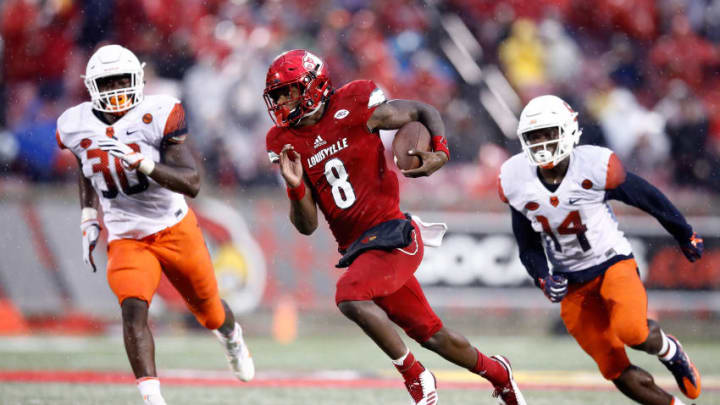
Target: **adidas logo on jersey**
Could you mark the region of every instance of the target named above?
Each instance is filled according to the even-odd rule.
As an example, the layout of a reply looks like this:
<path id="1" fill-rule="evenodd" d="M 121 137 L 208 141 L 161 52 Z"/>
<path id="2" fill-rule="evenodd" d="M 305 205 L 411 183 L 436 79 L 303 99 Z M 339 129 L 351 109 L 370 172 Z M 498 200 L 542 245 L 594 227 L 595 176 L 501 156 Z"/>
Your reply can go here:
<path id="1" fill-rule="evenodd" d="M 315 140 L 314 143 L 314 148 L 318 148 L 326 144 L 327 142 L 319 135 L 318 135 Z"/>

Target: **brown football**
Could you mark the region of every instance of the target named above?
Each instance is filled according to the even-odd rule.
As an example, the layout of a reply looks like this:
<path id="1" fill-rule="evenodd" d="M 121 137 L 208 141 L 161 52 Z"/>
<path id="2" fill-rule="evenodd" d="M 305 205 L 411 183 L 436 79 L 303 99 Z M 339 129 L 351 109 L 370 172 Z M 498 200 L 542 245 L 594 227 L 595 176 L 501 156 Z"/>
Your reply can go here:
<path id="1" fill-rule="evenodd" d="M 421 123 L 417 121 L 412 121 L 402 126 L 396 133 L 392 143 L 392 150 L 397 167 L 404 170 L 413 169 L 421 166 L 421 161 L 419 157 L 406 154 L 409 150 L 426 151 L 431 151 L 431 137 L 427 128 Z"/>

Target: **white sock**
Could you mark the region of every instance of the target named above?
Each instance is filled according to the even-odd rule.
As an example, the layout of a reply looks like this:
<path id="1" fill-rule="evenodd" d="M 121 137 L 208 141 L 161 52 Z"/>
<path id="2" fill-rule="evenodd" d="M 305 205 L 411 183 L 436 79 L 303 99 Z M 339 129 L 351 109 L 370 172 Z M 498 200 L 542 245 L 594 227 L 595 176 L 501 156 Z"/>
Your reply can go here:
<path id="1" fill-rule="evenodd" d="M 672 399 L 671 405 L 686 405 L 685 403 L 681 401 L 678 397 L 674 396 L 673 397 L 673 401 Z"/>
<path id="2" fill-rule="evenodd" d="M 410 352 L 409 348 L 405 349 L 407 350 L 405 354 L 401 357 L 398 359 L 392 360 L 392 362 L 394 365 L 401 366 L 403 365 L 405 360 L 410 353 Z"/>
<path id="3" fill-rule="evenodd" d="M 153 395 L 157 396 L 161 396 L 159 379 L 156 377 L 145 377 L 137 380 L 137 385 L 140 392 L 143 398 Z"/>
<path id="4" fill-rule="evenodd" d="M 677 347 L 675 343 L 667 337 L 665 333 L 662 330 L 660 331 L 662 339 L 662 346 L 658 354 L 658 356 L 661 360 L 668 361 L 672 359 L 676 353 Z"/>
<path id="5" fill-rule="evenodd" d="M 213 330 L 217 336 L 221 338 L 225 341 L 233 341 L 237 340 L 237 338 L 242 332 L 240 325 L 236 322 L 232 331 L 229 336 L 225 336 L 219 329 Z"/>

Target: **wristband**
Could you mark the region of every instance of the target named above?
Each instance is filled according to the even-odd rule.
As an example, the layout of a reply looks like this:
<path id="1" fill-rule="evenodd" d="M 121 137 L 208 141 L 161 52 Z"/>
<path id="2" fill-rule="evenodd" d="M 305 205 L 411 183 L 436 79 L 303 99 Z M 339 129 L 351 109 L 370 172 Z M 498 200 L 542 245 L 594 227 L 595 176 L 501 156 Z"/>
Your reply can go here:
<path id="1" fill-rule="evenodd" d="M 431 137 L 432 150 L 436 152 L 440 151 L 444 152 L 449 160 L 450 158 L 450 152 L 448 146 L 447 139 L 442 136 L 436 135 Z"/>
<path id="2" fill-rule="evenodd" d="M 138 168 L 137 169 L 137 170 L 142 173 L 149 176 L 153 171 L 155 167 L 155 162 L 150 159 L 146 158 L 145 158 L 140 161 Z"/>
<path id="3" fill-rule="evenodd" d="M 302 181 L 298 186 L 294 187 L 287 186 L 287 193 L 290 200 L 298 201 L 302 199 L 306 193 L 306 189 L 304 181 Z"/>

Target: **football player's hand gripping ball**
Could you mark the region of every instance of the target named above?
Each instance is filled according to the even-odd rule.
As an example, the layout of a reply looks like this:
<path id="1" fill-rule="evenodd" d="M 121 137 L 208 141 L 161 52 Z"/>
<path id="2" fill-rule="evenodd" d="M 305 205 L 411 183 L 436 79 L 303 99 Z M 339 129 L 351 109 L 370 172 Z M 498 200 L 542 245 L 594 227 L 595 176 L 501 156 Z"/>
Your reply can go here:
<path id="1" fill-rule="evenodd" d="M 560 275 L 549 275 L 539 279 L 539 284 L 544 293 L 549 300 L 554 303 L 558 303 L 564 298 L 568 291 L 568 280 L 564 277 Z"/>
<path id="2" fill-rule="evenodd" d="M 704 249 L 704 245 L 703 240 L 700 236 L 693 232 L 691 238 L 680 246 L 682 251 L 686 257 L 690 262 L 694 262 L 701 258 Z"/>
<path id="3" fill-rule="evenodd" d="M 402 170 L 403 175 L 413 178 L 427 176 L 429 176 L 442 167 L 448 160 L 447 155 L 443 152 L 412 150 L 408 151 L 408 155 L 417 156 L 421 159 L 422 165 L 415 169 Z"/>
<path id="4" fill-rule="evenodd" d="M 111 155 L 121 160 L 122 163 L 125 168 L 131 170 L 137 170 L 147 175 L 148 175 L 153 171 L 155 164 L 151 159 L 147 159 L 144 155 L 139 152 L 137 152 L 127 145 L 113 138 L 98 139 L 98 145 L 102 150 L 107 152 Z"/>
<path id="5" fill-rule="evenodd" d="M 303 170 L 300 158 L 300 154 L 295 151 L 292 145 L 285 144 L 280 154 L 280 162 L 281 173 L 287 185 L 292 188 L 299 186 L 303 180 Z"/>
<path id="6" fill-rule="evenodd" d="M 84 264 L 90 268 L 93 272 L 97 271 L 92 254 L 98 240 L 101 228 L 97 219 L 87 219 L 81 222 L 82 240 L 83 260 Z"/>

